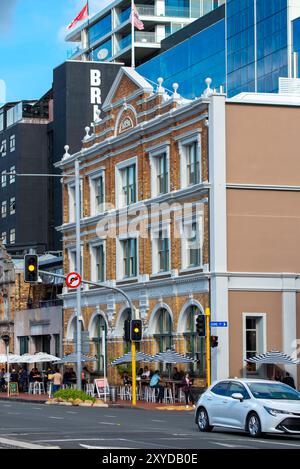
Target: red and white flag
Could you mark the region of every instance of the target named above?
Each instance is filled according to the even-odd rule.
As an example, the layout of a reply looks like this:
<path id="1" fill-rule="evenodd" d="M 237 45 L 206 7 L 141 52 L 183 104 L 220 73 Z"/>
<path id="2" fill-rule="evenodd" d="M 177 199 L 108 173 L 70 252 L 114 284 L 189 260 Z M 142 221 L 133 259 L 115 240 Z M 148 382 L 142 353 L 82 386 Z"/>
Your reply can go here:
<path id="1" fill-rule="evenodd" d="M 133 21 L 134 27 L 138 29 L 139 30 L 143 30 L 144 28 L 144 24 L 140 19 L 138 12 L 134 3 L 133 2 L 133 7 L 131 15 L 131 21 Z"/>
<path id="2" fill-rule="evenodd" d="M 88 9 L 88 1 L 86 4 L 80 12 L 73 20 L 68 26 L 67 29 L 72 29 L 78 22 L 88 18 L 89 14 Z"/>

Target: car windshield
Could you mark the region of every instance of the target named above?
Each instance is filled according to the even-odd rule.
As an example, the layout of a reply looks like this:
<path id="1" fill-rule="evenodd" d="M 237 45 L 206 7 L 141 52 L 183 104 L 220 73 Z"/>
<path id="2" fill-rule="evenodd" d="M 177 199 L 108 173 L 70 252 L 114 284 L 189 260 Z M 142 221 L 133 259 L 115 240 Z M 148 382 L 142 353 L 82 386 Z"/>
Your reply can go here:
<path id="1" fill-rule="evenodd" d="M 300 400 L 300 393 L 292 388 L 284 384 L 276 383 L 247 383 L 254 397 L 258 399 L 268 399 L 289 400 Z"/>

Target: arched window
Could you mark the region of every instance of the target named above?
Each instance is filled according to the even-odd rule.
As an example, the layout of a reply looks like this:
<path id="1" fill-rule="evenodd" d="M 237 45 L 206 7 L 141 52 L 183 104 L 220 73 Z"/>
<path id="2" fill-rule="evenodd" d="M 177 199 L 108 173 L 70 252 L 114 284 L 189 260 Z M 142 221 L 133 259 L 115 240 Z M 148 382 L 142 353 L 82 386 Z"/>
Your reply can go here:
<path id="1" fill-rule="evenodd" d="M 205 367 L 205 337 L 199 337 L 196 332 L 195 319 L 197 315 L 202 314 L 201 310 L 196 306 L 193 305 L 188 307 L 185 313 L 185 326 L 183 334 L 184 337 L 185 351 L 186 354 L 190 354 L 192 358 L 197 358 L 197 364 L 191 364 L 190 370 L 200 375 L 200 377 L 204 377 Z"/>
<path id="2" fill-rule="evenodd" d="M 103 374 L 104 368 L 104 347 L 105 349 L 105 356 L 106 360 L 105 361 L 107 365 L 107 327 L 106 322 L 102 315 L 98 314 L 94 319 L 93 324 L 93 328 L 91 332 L 91 339 L 95 345 L 97 362 L 95 364 L 95 371 L 102 372 Z M 103 330 L 105 333 L 105 348 L 103 342 Z"/>
<path id="3" fill-rule="evenodd" d="M 160 308 L 157 312 L 157 316 L 156 327 L 154 336 L 156 340 L 157 344 L 158 352 L 163 352 L 172 347 L 173 343 L 172 337 L 173 325 L 171 316 L 169 312 L 166 308 Z"/>
<path id="4" fill-rule="evenodd" d="M 77 319 L 75 315 L 72 320 L 69 328 L 67 340 L 72 341 L 75 343 L 77 339 Z M 81 330 L 84 331 L 84 328 L 82 320 L 81 323 Z"/>

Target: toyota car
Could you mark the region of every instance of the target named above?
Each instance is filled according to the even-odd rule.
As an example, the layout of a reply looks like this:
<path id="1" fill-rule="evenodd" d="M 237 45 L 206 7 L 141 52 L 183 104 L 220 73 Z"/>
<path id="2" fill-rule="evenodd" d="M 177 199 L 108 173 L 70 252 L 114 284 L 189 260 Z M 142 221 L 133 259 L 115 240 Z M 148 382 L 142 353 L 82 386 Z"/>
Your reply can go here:
<path id="1" fill-rule="evenodd" d="M 259 437 L 262 433 L 291 434 L 300 434 L 300 393 L 289 386 L 285 384 L 274 381 L 260 380 L 256 379 L 229 379 L 216 382 L 205 391 L 198 400 L 195 412 L 195 421 L 198 427 L 201 432 L 207 432 L 212 431 L 214 427 L 224 427 L 235 430 L 238 429 L 246 431 L 252 437 Z"/>

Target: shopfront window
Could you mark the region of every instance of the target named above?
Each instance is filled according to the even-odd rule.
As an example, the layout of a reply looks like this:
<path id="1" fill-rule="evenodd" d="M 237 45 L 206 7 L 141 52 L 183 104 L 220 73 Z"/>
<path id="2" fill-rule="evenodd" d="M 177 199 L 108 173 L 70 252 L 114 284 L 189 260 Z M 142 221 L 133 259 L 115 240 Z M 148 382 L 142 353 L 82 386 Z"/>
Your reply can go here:
<path id="1" fill-rule="evenodd" d="M 186 315 L 185 330 L 183 334 L 184 338 L 185 349 L 185 353 L 189 355 L 192 359 L 197 359 L 197 363 L 193 364 L 192 362 L 190 365 L 190 371 L 193 372 L 202 378 L 206 377 L 205 376 L 205 337 L 199 337 L 196 332 L 195 322 L 196 316 L 202 313 L 198 307 L 191 305 L 186 311 Z"/>
<path id="2" fill-rule="evenodd" d="M 97 315 L 94 321 L 94 328 L 93 335 L 92 339 L 95 345 L 97 362 L 96 363 L 96 371 L 103 373 L 104 369 L 104 352 L 107 358 L 107 348 L 103 342 L 103 330 L 105 333 L 105 341 L 107 341 L 107 328 L 106 323 L 102 315 Z"/>

